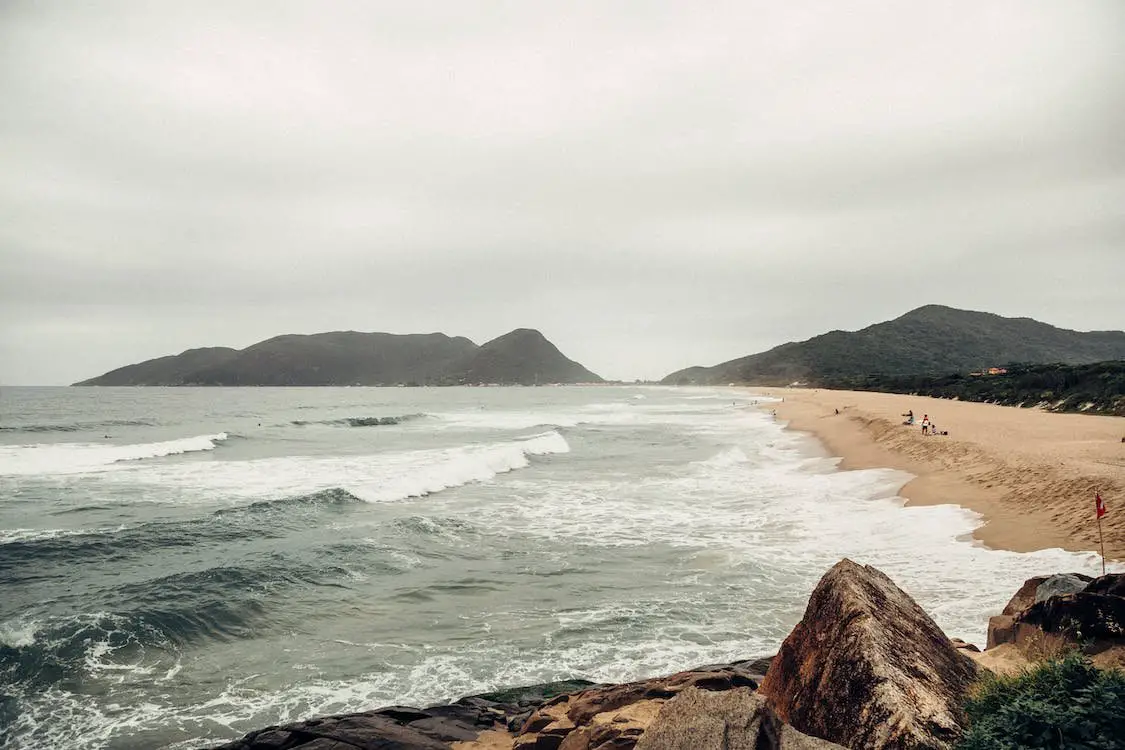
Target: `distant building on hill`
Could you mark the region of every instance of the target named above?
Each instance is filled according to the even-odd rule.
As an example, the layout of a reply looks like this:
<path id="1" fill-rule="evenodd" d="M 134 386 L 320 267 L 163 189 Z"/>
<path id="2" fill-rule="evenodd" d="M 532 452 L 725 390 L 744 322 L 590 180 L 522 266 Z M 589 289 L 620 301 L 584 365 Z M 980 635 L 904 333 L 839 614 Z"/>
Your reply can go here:
<path id="1" fill-rule="evenodd" d="M 970 372 L 969 375 L 978 377 L 983 376 L 994 376 L 1007 374 L 1007 369 L 1005 368 L 991 367 L 986 370 L 975 372 Z"/>

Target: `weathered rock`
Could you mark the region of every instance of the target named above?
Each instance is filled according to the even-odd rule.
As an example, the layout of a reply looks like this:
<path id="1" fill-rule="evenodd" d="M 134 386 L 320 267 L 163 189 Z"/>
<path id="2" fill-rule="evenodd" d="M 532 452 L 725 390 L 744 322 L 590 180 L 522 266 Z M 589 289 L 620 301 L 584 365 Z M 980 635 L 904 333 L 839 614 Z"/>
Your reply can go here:
<path id="1" fill-rule="evenodd" d="M 217 750 L 289 750 L 294 747 L 303 750 L 353 750 L 360 748 L 375 750 L 448 750 L 448 744 L 409 727 L 397 723 L 391 718 L 368 713 L 333 717 L 325 717 L 278 727 L 273 727 L 249 734 L 240 740 L 220 746 Z"/>
<path id="2" fill-rule="evenodd" d="M 721 691 L 741 687 L 758 688 L 758 682 L 750 672 L 737 665 L 743 662 L 730 665 L 713 666 L 677 673 L 670 676 L 583 691 L 570 697 L 567 717 L 577 725 L 586 723 L 596 714 L 616 709 L 643 699 L 669 699 L 681 691 L 690 687 L 697 687 L 704 690 Z"/>
<path id="3" fill-rule="evenodd" d="M 1013 643 L 1015 639 L 1015 616 L 1006 614 L 989 617 L 986 644 L 986 651 L 1004 644 Z"/>
<path id="4" fill-rule="evenodd" d="M 953 646 L 960 651 L 967 651 L 979 653 L 980 649 L 974 644 L 966 642 L 958 638 L 953 638 L 949 640 Z"/>
<path id="5" fill-rule="evenodd" d="M 465 697 L 453 703 L 422 709 L 394 706 L 353 714 L 325 717 L 260 730 L 214 750 L 353 750 L 357 747 L 384 750 L 434 750 L 438 748 L 546 750 L 630 750 L 656 716 L 663 703 L 687 689 L 726 691 L 741 688 L 755 689 L 772 657 L 708 666 L 668 676 L 619 685 L 599 685 L 578 679 L 523 687 Z"/>
<path id="6" fill-rule="evenodd" d="M 1016 616 L 1026 610 L 1039 601 L 1044 600 L 1054 593 L 1071 593 L 1075 590 L 1080 590 L 1092 580 L 1089 576 L 1077 573 L 1051 575 L 1028 578 L 1004 608 L 1001 614 L 990 618 L 986 643 L 986 650 L 1007 643 L 1014 643 L 1016 635 Z"/>
<path id="7" fill-rule="evenodd" d="M 1109 574 L 1096 578 L 1083 590 L 1088 593 L 1094 593 L 1112 596 L 1125 597 L 1125 574 Z"/>
<path id="8" fill-rule="evenodd" d="M 1035 603 L 1035 594 L 1040 584 L 1047 580 L 1048 576 L 1036 576 L 1026 580 L 1009 601 L 1002 611 L 1002 614 L 1011 616 L 1016 614 Z"/>
<path id="9" fill-rule="evenodd" d="M 803 619 L 785 640 L 760 689 L 782 720 L 803 732 L 853 748 L 947 748 L 961 733 L 963 717 L 959 706 L 978 672 L 975 662 L 959 653 L 927 614 L 912 599 L 879 570 L 844 559 L 825 574 L 813 592 Z"/>
<path id="10" fill-rule="evenodd" d="M 1094 579 L 1076 574 L 1048 578 L 1037 587 L 1039 592 L 1052 594 L 1011 615 L 990 618 L 988 649 L 1011 644 L 1030 659 L 1047 658 L 1077 648 L 1092 656 L 1098 666 L 1117 666 L 1125 661 L 1125 575 L 1113 574 Z M 1081 582 L 1082 590 L 1071 593 L 1054 593 L 1072 588 Z"/>
<path id="11" fill-rule="evenodd" d="M 1047 633 L 1058 634 L 1076 642 L 1094 639 L 1125 639 L 1125 597 L 1083 591 L 1078 593 L 1052 597 L 1034 605 L 1017 617 L 1017 624 L 1021 626 L 1032 625 Z"/>
<path id="12" fill-rule="evenodd" d="M 689 688 L 666 703 L 636 745 L 636 750 L 809 750 L 837 748 L 841 746 L 820 739 L 809 737 L 781 723 L 764 698 L 743 687 L 718 693 Z"/>
<path id="13" fill-rule="evenodd" d="M 514 745 L 517 750 L 542 750 L 549 747 L 564 750 L 627 750 L 633 747 L 662 704 L 685 690 L 728 691 L 740 688 L 756 689 L 763 666 L 768 666 L 768 658 L 742 661 L 724 665 L 710 665 L 663 677 L 616 685 L 599 686 L 549 700 L 532 713 L 518 734 Z"/>
<path id="14" fill-rule="evenodd" d="M 1036 604 L 1051 597 L 1075 593 L 1083 590 L 1091 580 L 1089 577 L 1072 574 L 1056 574 L 1049 577 L 1036 587 L 1034 600 Z"/>

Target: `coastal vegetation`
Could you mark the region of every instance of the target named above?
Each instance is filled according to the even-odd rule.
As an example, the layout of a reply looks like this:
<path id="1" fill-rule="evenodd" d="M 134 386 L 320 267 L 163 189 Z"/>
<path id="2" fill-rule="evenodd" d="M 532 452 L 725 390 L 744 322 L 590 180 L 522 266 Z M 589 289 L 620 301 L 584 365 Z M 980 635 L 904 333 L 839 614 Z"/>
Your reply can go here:
<path id="1" fill-rule="evenodd" d="M 996 748 L 1066 748 L 1096 750 L 1125 750 L 1125 673 L 1117 670 L 1099 670 L 1082 654 L 1074 652 L 1059 658 L 1044 662 L 1025 672 L 1006 676 L 987 672 L 966 702 L 965 709 L 969 727 L 957 746 L 957 750 L 992 750 Z"/>
<path id="2" fill-rule="evenodd" d="M 1078 412 L 1125 416 L 1125 359 L 1078 365 L 1056 364 L 1009 364 L 996 372 L 958 373 L 941 376 L 909 376 L 871 375 L 828 377 L 818 378 L 808 384 L 826 388 L 908 394 L 1014 406 L 1039 407 L 1058 412 Z"/>

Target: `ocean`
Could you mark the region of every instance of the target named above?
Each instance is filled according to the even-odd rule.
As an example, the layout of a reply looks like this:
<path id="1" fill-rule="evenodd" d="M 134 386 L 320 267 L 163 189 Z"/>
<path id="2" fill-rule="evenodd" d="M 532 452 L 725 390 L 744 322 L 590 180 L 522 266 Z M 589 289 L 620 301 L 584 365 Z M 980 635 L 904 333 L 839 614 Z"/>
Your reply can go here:
<path id="1" fill-rule="evenodd" d="M 983 644 L 986 624 L 1028 576 L 1061 570 L 1097 573 L 1097 557 L 1052 550 L 1029 554 L 987 550 L 971 540 L 976 515 L 954 506 L 905 507 L 895 493 L 909 476 L 889 469 L 841 472 L 811 437 L 784 430 L 763 399 L 744 389 L 623 387 L 181 389 L 0 388 L 0 745 L 15 748 L 187 748 L 223 741 L 272 723 L 393 704 L 428 705 L 495 688 L 569 678 L 620 681 L 771 653 L 798 620 L 817 578 L 843 556 L 879 567 L 915 597 L 949 635 Z"/>

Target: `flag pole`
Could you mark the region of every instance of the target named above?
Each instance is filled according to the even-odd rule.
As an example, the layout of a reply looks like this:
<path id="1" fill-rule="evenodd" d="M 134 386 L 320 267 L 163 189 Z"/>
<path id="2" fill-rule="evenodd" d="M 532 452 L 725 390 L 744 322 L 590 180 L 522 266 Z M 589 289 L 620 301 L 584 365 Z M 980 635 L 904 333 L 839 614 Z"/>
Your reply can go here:
<path id="1" fill-rule="evenodd" d="M 1104 545 L 1104 537 L 1102 533 L 1101 512 L 1096 513 L 1099 533 L 1099 538 L 1102 560 L 1102 575 L 1106 576 L 1106 569 Z M 1100 497 L 1100 491 L 1096 489 L 1096 497 Z"/>
<path id="2" fill-rule="evenodd" d="M 1105 576 L 1106 574 L 1105 551 L 1104 550 L 1104 539 L 1102 536 L 1101 518 L 1098 519 L 1099 536 L 1101 549 L 1102 561 L 1102 575 Z"/>

